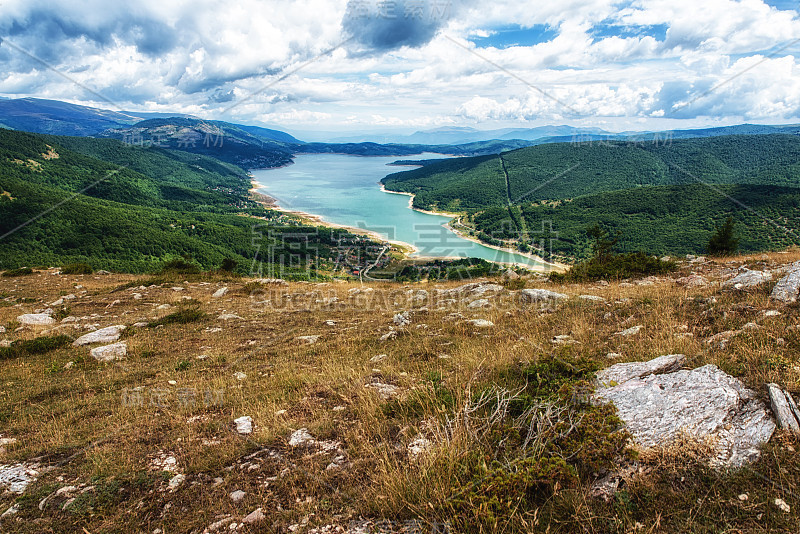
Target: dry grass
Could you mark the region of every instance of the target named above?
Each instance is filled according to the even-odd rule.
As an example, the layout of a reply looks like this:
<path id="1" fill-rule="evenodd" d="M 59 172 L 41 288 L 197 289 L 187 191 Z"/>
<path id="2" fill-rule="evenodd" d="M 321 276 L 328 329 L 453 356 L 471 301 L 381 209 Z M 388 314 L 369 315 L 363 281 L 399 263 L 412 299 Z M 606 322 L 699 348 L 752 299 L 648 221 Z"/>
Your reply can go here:
<path id="1" fill-rule="evenodd" d="M 366 286 L 344 283 L 255 287 L 249 280 L 212 277 L 143 281 L 165 285 L 140 290 L 139 278 L 126 275 L 54 275 L 46 270 L 24 277 L 0 278 L 0 324 L 9 328 L 6 339 L 33 339 L 45 334 L 42 327 L 14 331 L 16 318 L 72 293 L 78 298 L 63 301 L 63 314 L 84 318 L 74 324 L 129 325 L 123 336 L 128 346 L 128 358 L 108 365 L 94 361 L 86 348 L 69 347 L 0 361 L 0 436 L 17 438 L 0 453 L 1 464 L 37 459 L 42 466 L 53 466 L 21 498 L 7 493 L 0 498 L 0 513 L 18 499 L 21 512 L 0 524 L 0 530 L 22 532 L 196 532 L 228 514 L 238 519 L 260 506 L 268 518 L 254 530 L 283 531 L 290 525 L 343 525 L 355 519 L 444 521 L 457 509 L 450 505 L 476 449 L 487 450 L 499 421 L 530 422 L 534 415 L 540 428 L 568 414 L 556 398 L 543 399 L 530 414 L 509 416 L 506 405 L 517 388 L 497 383 L 506 371 L 557 358 L 576 366 L 640 360 L 671 353 L 685 353 L 692 367 L 712 362 L 763 394 L 763 383 L 776 381 L 796 394 L 800 391 L 800 311 L 794 306 L 778 308 L 767 300 L 772 284 L 747 292 L 722 291 L 717 284 L 687 290 L 672 280 L 690 271 L 684 270 L 649 285 L 597 284 L 557 286 L 529 280 L 528 286 L 605 297 L 606 303 L 573 299 L 553 310 L 521 305 L 509 295 L 495 299 L 491 308 L 474 310 L 463 305 L 439 310 L 433 300 L 412 305 L 405 291 L 457 287 L 458 283 L 400 285 L 373 284 L 374 291 L 353 296 L 348 291 Z M 497 523 L 507 531 L 617 532 L 640 531 L 798 531 L 796 440 L 778 435 L 750 471 L 717 473 L 679 455 L 651 452 L 643 463 L 653 466 L 610 504 L 588 497 L 593 474 L 581 474 L 578 483 L 516 504 L 514 520 Z M 692 268 L 713 281 L 742 264 L 754 267 L 797 261 L 800 252 L 728 259 Z M 306 427 L 316 439 L 338 441 L 347 461 L 339 468 L 326 469 L 334 454 L 288 446 L 290 433 Z M 39 501 L 63 485 L 95 485 L 70 508 L 39 507 Z M 163 452 L 174 456 L 188 481 L 176 491 L 167 490 L 168 475 L 153 467 L 152 460 Z M 723 350 L 703 343 L 714 333 L 739 329 L 751 321 L 761 326 L 734 336 Z M 164 320 L 191 299 L 202 313 L 183 325 Z M 411 309 L 412 323 L 387 342 L 378 339 L 391 330 L 393 314 Z M 411 460 L 406 447 L 421 434 L 434 443 L 432 450 Z M 387 402 L 365 385 L 374 382 L 397 386 L 400 397 Z M 246 414 L 254 419 L 255 433 L 244 437 L 235 432 L 233 420 Z M 449 316 L 452 312 L 492 321 L 496 326 L 481 330 Z M 543 449 L 540 433 L 532 433 L 525 448 L 534 459 Z M 565 347 L 551 343 L 553 336 L 569 334 L 577 343 Z M 779 496 L 793 507 L 790 514 L 781 513 L 770 501 Z M 614 333 L 639 324 L 645 328 L 634 337 L 618 336 Z M 68 324 L 45 335 L 81 335 Z M 238 488 L 248 495 L 236 504 L 227 495 Z M 461 521 L 459 528 L 488 531 L 486 527 Z M 210 295 L 224 285 L 231 291 L 216 300 Z M 765 309 L 781 309 L 780 317 L 763 317 Z M 319 334 L 313 345 L 296 338 Z M 135 322 L 153 323 L 154 328 L 132 328 Z M 242 319 L 219 320 L 220 314 L 235 314 Z M 746 503 L 735 498 L 743 492 L 751 496 Z M 487 416 L 479 403 L 496 410 Z"/>

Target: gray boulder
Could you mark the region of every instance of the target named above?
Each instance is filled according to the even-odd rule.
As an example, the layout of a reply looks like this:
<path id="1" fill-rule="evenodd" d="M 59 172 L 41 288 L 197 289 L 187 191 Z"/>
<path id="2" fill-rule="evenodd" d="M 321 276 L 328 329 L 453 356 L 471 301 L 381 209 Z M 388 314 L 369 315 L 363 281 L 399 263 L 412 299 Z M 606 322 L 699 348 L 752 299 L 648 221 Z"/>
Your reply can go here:
<path id="1" fill-rule="evenodd" d="M 787 274 L 778 281 L 771 294 L 771 298 L 787 304 L 796 302 L 800 293 L 800 262 L 796 262 L 790 266 Z"/>
<path id="2" fill-rule="evenodd" d="M 111 343 L 118 340 L 122 331 L 127 327 L 123 325 L 116 325 L 107 327 L 91 332 L 80 337 L 73 342 L 73 346 L 79 346 L 97 343 Z"/>
<path id="3" fill-rule="evenodd" d="M 35 313 L 33 314 L 24 314 L 17 317 L 17 321 L 22 325 L 37 326 L 54 324 L 57 321 L 47 313 Z"/>
<path id="4" fill-rule="evenodd" d="M 619 416 L 637 444 L 644 448 L 667 444 L 682 436 L 703 440 L 710 439 L 716 449 L 710 464 L 719 467 L 738 467 L 758 458 L 760 446 L 769 440 L 776 427 L 762 402 L 738 380 L 728 375 L 712 364 L 692 370 L 681 370 L 664 374 L 651 374 L 674 368 L 680 360 L 673 355 L 639 363 L 641 367 L 620 363 L 600 373 L 600 383 L 595 395 L 595 400 L 611 402 L 616 406 Z"/>
<path id="5" fill-rule="evenodd" d="M 520 292 L 522 302 L 529 302 L 533 303 L 540 302 L 550 302 L 568 299 L 568 295 L 543 289 L 522 289 Z"/>
<path id="6" fill-rule="evenodd" d="M 103 362 L 107 362 L 117 360 L 125 357 L 127 353 L 127 346 L 124 341 L 118 343 L 97 347 L 90 350 L 90 355 L 97 360 Z"/>

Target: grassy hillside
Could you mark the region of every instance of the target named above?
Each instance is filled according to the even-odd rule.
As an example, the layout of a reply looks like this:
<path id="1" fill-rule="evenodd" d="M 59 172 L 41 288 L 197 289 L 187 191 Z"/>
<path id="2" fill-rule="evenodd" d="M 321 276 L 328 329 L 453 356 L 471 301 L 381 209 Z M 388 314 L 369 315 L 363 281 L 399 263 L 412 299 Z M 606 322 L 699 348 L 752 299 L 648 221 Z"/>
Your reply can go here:
<path id="1" fill-rule="evenodd" d="M 590 195 L 556 203 L 525 204 L 511 209 L 496 207 L 483 210 L 468 220 L 481 232 L 485 241 L 518 239 L 524 229 L 534 243 L 541 244 L 542 239 L 546 240 L 546 250 L 558 255 L 580 258 L 589 257 L 591 250 L 591 241 L 586 234 L 586 229 L 596 224 L 621 237 L 616 249 L 622 252 L 645 251 L 652 254 L 671 254 L 678 255 L 703 252 L 710 236 L 729 215 L 733 216 L 740 249 L 744 251 L 776 250 L 800 243 L 800 189 L 774 186 L 724 185 L 712 189 L 700 184 L 690 184 L 683 186 L 656 186 Z M 524 226 L 520 226 L 520 215 L 524 220 Z M 741 209 L 744 203 L 751 209 Z"/>
<path id="2" fill-rule="evenodd" d="M 775 431 L 756 462 L 741 469 L 713 469 L 707 464 L 708 444 L 686 439 L 645 450 L 625 445 L 626 435 L 612 408 L 587 403 L 596 371 L 612 364 L 685 353 L 685 371 L 712 363 L 738 379 L 768 405 L 765 383 L 776 382 L 797 398 L 800 388 L 800 306 L 779 306 L 768 298 L 774 281 L 744 292 L 719 287 L 742 266 L 774 272 L 800 258 L 797 251 L 680 265 L 680 272 L 635 284 L 558 284 L 524 280 L 528 287 L 560 291 L 570 298 L 543 306 L 520 303 L 518 291 L 482 292 L 486 307 L 468 306 L 475 298 L 457 282 L 417 283 L 409 293 L 389 284 L 266 285 L 223 277 L 153 279 L 128 275 L 59 275 L 50 270 L 19 277 L 0 277 L 0 339 L 12 346 L 0 348 L 0 371 L 4 386 L 0 402 L 0 466 L 20 465 L 36 470 L 35 479 L 19 494 L 0 492 L 0 514 L 16 505 L 0 522 L 0 530 L 22 534 L 128 532 L 267 532 L 334 533 L 355 532 L 615 534 L 648 533 L 796 533 L 800 522 L 800 439 L 787 431 Z M 105 364 L 90 356 L 90 346 L 73 347 L 70 340 L 94 328 L 122 324 L 126 358 Z M 17 316 L 47 307 L 59 298 L 64 305 L 52 307 L 65 323 L 18 329 Z M 624 479 L 604 500 L 596 490 L 608 472 Z M 238 434 L 235 419 L 251 417 L 252 433 Z M 708 282 L 688 289 L 679 279 L 692 275 Z M 393 316 L 406 311 L 411 324 L 398 328 Z M 302 428 L 316 441 L 289 441 Z M 494 326 L 476 328 L 469 319 L 488 319 Z M 629 337 L 617 333 L 638 325 L 641 331 Z M 566 335 L 574 342 L 558 344 L 553 338 Z M 221 299 L 211 296 L 226 286 L 229 292 Z"/>
<path id="3" fill-rule="evenodd" d="M 152 270 L 167 260 L 183 256 L 190 257 L 205 269 L 218 267 L 225 258 L 236 260 L 244 273 L 256 261 L 270 261 L 267 252 L 274 258 L 301 257 L 323 268 L 332 266 L 338 254 L 335 248 L 340 240 L 351 240 L 356 249 L 371 245 L 369 241 L 353 236 L 342 230 L 302 227 L 276 212 L 266 210 L 247 196 L 250 180 L 240 169 L 206 157 L 159 149 L 130 146 L 111 140 L 48 137 L 10 131 L 0 131 L 0 230 L 3 252 L 0 256 L 0 268 L 43 265 L 58 265 L 79 261 L 88 262 L 95 268 L 134 272 Z M 292 266 L 301 274 L 309 274 L 305 264 Z M 242 216 L 257 216 L 271 223 Z"/>

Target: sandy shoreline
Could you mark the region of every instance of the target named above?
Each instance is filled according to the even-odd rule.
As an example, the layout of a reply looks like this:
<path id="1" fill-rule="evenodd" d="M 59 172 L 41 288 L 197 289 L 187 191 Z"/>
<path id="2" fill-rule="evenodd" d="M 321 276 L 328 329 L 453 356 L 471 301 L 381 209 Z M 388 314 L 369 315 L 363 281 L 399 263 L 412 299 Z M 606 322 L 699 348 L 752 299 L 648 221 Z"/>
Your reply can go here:
<path id="1" fill-rule="evenodd" d="M 419 252 L 419 249 L 410 243 L 399 241 L 390 241 L 373 231 L 330 222 L 317 215 L 295 210 L 291 210 L 280 207 L 277 200 L 265 194 L 258 192 L 263 186 L 256 181 L 254 176 L 250 175 L 252 187 L 249 192 L 265 207 L 298 217 L 314 225 L 347 230 L 355 234 L 367 236 L 382 242 L 387 242 L 402 249 L 407 259 L 414 260 L 458 260 L 464 258 L 456 256 L 451 257 L 433 256 L 410 256 Z M 491 249 L 528 258 L 540 265 L 535 266 L 517 262 L 494 262 L 505 265 L 517 265 L 532 271 L 549 271 L 553 269 L 564 270 L 565 266 L 547 262 L 538 256 L 506 248 L 486 244 L 473 237 L 461 233 L 450 225 L 452 219 L 459 217 L 459 214 L 443 212 L 436 212 L 415 208 L 413 204 L 414 195 L 412 193 L 392 191 L 385 189 L 384 185 L 380 184 L 381 192 L 410 196 L 408 207 L 413 210 L 424 214 L 452 218 L 445 224 L 446 228 L 461 238 Z"/>
<path id="2" fill-rule="evenodd" d="M 381 183 L 381 191 L 392 194 L 406 195 L 410 197 L 408 207 L 415 211 L 431 215 L 451 217 L 451 220 L 445 224 L 446 228 L 461 238 L 475 243 L 488 248 L 511 254 L 522 256 L 542 264 L 541 267 L 533 267 L 526 265 L 525 267 L 532 270 L 546 270 L 547 267 L 563 271 L 568 267 L 561 264 L 548 262 L 538 256 L 509 248 L 505 247 L 501 247 L 485 243 L 474 237 L 465 234 L 450 225 L 451 221 L 461 216 L 460 214 L 445 212 L 436 212 L 413 207 L 414 194 L 406 192 L 390 191 Z M 508 264 L 508 262 L 495 262 L 498 263 Z"/>

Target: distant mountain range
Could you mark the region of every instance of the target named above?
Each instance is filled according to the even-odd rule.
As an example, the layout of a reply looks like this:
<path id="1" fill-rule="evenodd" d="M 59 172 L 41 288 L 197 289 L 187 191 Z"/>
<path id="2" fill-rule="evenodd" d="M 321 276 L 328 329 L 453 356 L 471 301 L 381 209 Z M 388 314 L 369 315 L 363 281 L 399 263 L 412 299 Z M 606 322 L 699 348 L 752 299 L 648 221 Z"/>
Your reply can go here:
<path id="1" fill-rule="evenodd" d="M 389 155 L 404 156 L 426 152 L 432 152 L 466 156 L 488 155 L 539 144 L 566 142 L 590 143 L 616 141 L 639 142 L 733 135 L 758 135 L 780 133 L 800 134 L 800 125 L 769 126 L 744 124 L 734 126 L 661 132 L 631 132 L 613 133 L 597 128 L 582 128 L 565 125 L 479 130 L 468 127 L 445 127 L 402 135 L 334 137 L 334 133 L 326 142 L 305 142 L 283 131 L 261 127 L 204 119 L 184 114 L 153 112 L 114 111 L 43 99 L 0 99 L 0 127 L 36 133 L 85 137 L 114 138 L 132 145 L 153 146 L 209 156 L 245 169 L 277 167 L 291 163 L 294 155 L 302 153 L 338 153 L 358 155 Z"/>

